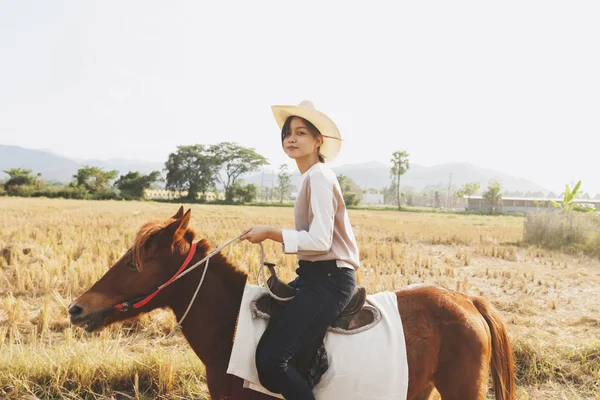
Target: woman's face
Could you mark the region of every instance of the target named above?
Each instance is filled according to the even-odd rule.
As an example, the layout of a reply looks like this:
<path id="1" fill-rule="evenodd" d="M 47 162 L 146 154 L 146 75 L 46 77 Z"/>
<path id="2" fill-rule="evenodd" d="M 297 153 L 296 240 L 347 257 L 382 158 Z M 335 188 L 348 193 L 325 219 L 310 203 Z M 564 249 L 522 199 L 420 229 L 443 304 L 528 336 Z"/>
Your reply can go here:
<path id="1" fill-rule="evenodd" d="M 295 117 L 290 121 L 289 134 L 284 139 L 282 144 L 285 152 L 291 159 L 297 159 L 309 156 L 318 156 L 318 149 L 322 142 L 322 138 L 320 135 L 315 138 L 312 132 L 302 118 Z"/>

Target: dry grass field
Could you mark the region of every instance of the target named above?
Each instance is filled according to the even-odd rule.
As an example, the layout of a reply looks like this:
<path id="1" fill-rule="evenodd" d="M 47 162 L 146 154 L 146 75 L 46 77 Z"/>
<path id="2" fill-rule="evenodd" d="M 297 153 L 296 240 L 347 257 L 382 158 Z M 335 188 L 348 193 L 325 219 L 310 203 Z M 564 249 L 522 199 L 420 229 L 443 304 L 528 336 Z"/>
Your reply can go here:
<path id="1" fill-rule="evenodd" d="M 175 322 L 168 310 L 157 310 L 135 321 L 115 325 L 98 333 L 89 334 L 70 325 L 67 316 L 67 305 L 101 276 L 132 243 L 136 230 L 146 221 L 167 218 L 174 214 L 179 205 L 144 202 L 106 202 L 0 198 L 0 398 L 47 399 L 112 398 L 119 399 L 156 398 L 169 399 L 206 398 L 203 367 L 180 335 L 165 339 Z M 518 399 L 599 399 L 600 392 L 600 261 L 519 245 L 523 234 L 523 218 L 351 210 L 350 215 L 360 247 L 363 267 L 358 274 L 359 282 L 371 292 L 396 289 L 411 283 L 433 283 L 490 299 L 498 307 L 508 326 L 517 361 Z M 215 247 L 253 224 L 292 227 L 292 208 L 277 208 L 192 205 L 192 226 Z M 250 282 L 254 283 L 259 259 L 258 247 L 245 242 L 234 244 L 223 251 L 233 263 L 251 272 Z M 270 242 L 265 245 L 267 259 L 283 266 L 284 278 L 292 277 L 296 257 L 283 255 L 280 246 Z"/>

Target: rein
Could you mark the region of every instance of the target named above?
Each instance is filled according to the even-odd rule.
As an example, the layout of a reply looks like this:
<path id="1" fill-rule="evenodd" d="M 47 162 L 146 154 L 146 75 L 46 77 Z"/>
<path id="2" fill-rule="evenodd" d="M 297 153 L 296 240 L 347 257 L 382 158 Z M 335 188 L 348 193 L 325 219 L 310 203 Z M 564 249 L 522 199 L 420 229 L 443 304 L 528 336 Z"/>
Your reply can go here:
<path id="1" fill-rule="evenodd" d="M 166 337 L 169 338 L 182 329 L 182 324 L 188 313 L 203 283 L 209 264 L 210 258 L 235 241 L 239 239 L 242 235 L 240 234 L 219 246 L 212 251 L 201 260 L 187 269 L 186 268 L 195 254 L 197 247 L 197 242 L 193 242 L 186 258 L 181 266 L 175 274 L 166 282 L 150 294 L 137 297 L 132 300 L 118 304 L 113 307 L 114 310 L 124 312 L 133 309 L 137 309 L 142 307 L 155 297 L 160 291 L 204 263 L 206 263 L 204 271 L 194 294 L 184 314 L 177 323 L 174 328 Z M 263 283 L 272 297 L 280 301 L 289 301 L 294 297 L 286 298 L 282 298 L 275 295 L 266 283 L 264 272 L 264 249 L 262 243 L 259 243 L 261 255 L 261 265 L 257 277 L 257 282 L 260 287 L 259 276 L 262 272 L 263 279 Z"/>

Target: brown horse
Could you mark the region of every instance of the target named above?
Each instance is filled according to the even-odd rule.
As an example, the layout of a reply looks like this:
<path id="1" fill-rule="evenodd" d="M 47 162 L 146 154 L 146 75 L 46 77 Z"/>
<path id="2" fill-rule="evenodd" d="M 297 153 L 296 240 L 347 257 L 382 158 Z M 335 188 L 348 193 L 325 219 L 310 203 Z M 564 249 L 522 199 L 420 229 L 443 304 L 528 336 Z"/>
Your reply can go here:
<path id="1" fill-rule="evenodd" d="M 488 371 L 490 364 L 496 399 L 507 400 L 515 398 L 514 371 L 512 351 L 505 327 L 497 312 L 486 300 L 433 286 L 421 286 L 396 292 L 399 312 L 402 318 L 407 350 L 409 373 L 408 399 L 428 399 L 435 387 L 444 400 L 455 399 L 466 400 L 484 399 L 487 391 Z M 173 217 L 163 222 L 151 222 L 144 225 L 137 234 L 135 244 L 108 271 L 105 275 L 69 307 L 72 324 L 86 326 L 89 331 L 162 307 L 170 307 L 179 321 L 185 312 L 202 276 L 205 263 L 163 289 L 156 292 L 157 287 L 172 279 L 182 268 L 196 235 L 189 226 L 191 209 L 184 214 L 182 206 Z M 244 287 L 247 282 L 247 274 L 233 266 L 221 253 L 216 253 L 211 259 L 203 284 L 183 324 L 182 331 L 190 346 L 205 365 L 208 388 L 212 399 L 263 399 L 272 398 L 248 389 L 243 389 L 241 380 L 226 373 L 232 349 L 232 342 Z M 209 253 L 209 244 L 203 239 L 196 244 L 197 251 L 191 259 L 194 264 Z"/>

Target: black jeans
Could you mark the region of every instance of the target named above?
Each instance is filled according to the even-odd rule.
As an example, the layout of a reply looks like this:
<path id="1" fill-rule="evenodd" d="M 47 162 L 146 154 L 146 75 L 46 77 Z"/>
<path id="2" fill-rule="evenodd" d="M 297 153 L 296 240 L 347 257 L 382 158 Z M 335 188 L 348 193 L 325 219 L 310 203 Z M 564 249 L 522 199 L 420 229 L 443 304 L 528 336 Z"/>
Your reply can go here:
<path id="1" fill-rule="evenodd" d="M 314 399 L 311 389 L 301 375 L 289 363 L 292 358 L 304 345 L 325 332 L 328 326 L 333 323 L 351 299 L 356 287 L 356 278 L 354 270 L 347 268 L 338 268 L 335 260 L 314 262 L 300 261 L 300 267 L 296 270 L 298 277 L 289 284 L 296 288 L 297 294 L 286 307 L 276 326 L 265 341 L 257 359 L 257 369 L 262 385 L 273 393 L 282 394 L 286 400 L 307 400 Z"/>

